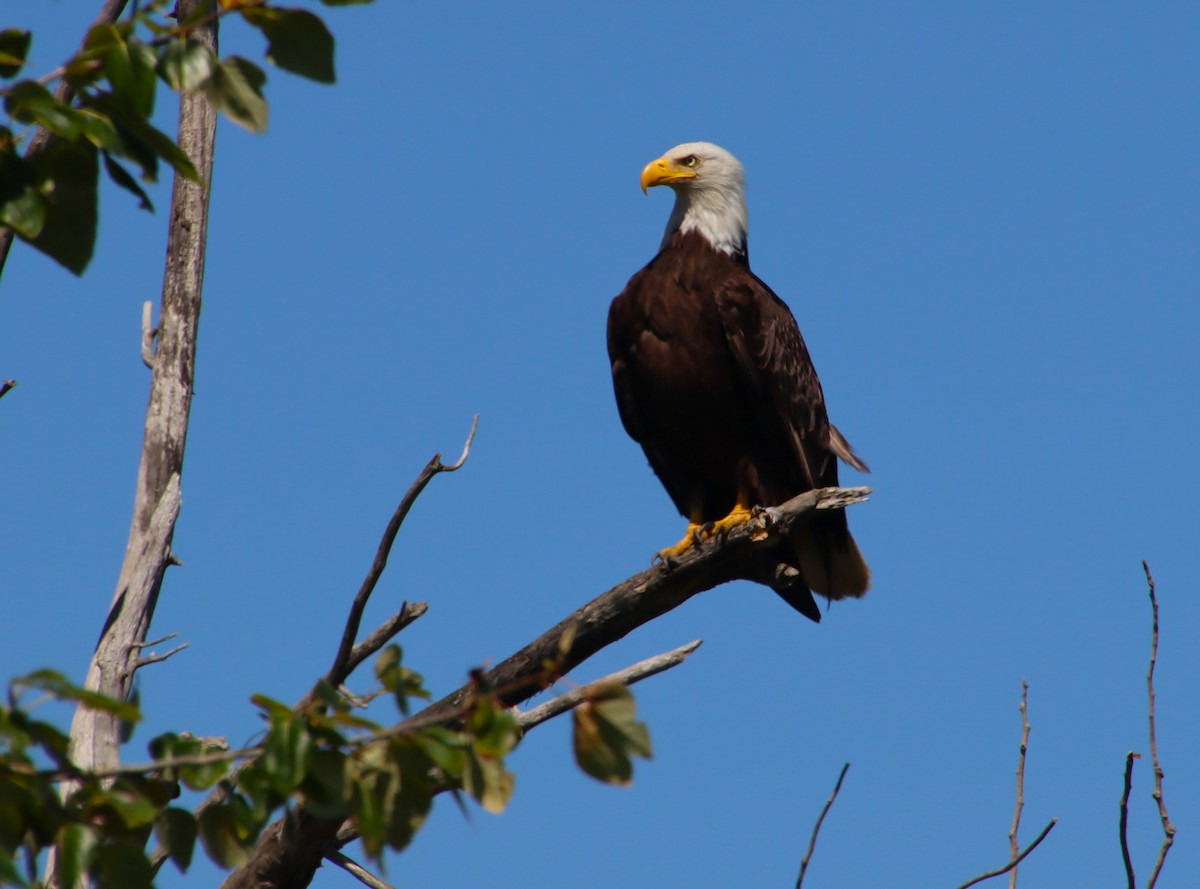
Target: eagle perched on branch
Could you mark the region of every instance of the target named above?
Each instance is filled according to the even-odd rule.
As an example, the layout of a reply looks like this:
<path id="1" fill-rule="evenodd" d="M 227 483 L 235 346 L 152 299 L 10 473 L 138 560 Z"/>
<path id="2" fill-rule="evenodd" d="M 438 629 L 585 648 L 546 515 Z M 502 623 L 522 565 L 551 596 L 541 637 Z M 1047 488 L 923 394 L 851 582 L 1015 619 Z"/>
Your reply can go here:
<path id="1" fill-rule="evenodd" d="M 828 418 L 821 385 L 794 316 L 784 302 L 750 270 L 747 243 L 748 220 L 742 164 L 727 151 L 709 142 L 680 144 L 643 168 L 641 188 L 666 185 L 675 191 L 675 202 L 658 253 L 612 302 L 608 319 L 608 348 L 618 409 L 627 433 L 643 447 L 650 464 L 689 526 L 681 542 L 659 553 L 665 560 L 682 554 L 701 539 L 750 519 L 754 506 L 774 506 L 810 489 L 838 485 L 838 458 L 864 473 L 868 468 Z M 843 509 L 822 512 L 793 531 L 772 557 L 791 570 L 773 588 L 797 611 L 819 622 L 814 592 L 832 600 L 862 596 L 869 588 L 870 571 L 850 533 Z"/>

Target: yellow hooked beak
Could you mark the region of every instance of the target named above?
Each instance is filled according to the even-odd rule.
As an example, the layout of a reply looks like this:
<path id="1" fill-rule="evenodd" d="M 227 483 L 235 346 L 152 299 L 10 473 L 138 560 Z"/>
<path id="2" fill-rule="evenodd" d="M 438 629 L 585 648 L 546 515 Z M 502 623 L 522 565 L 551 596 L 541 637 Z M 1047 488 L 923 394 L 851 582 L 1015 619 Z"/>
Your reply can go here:
<path id="1" fill-rule="evenodd" d="M 662 157 L 647 164 L 641 174 L 641 188 L 645 194 L 649 187 L 665 184 L 670 184 L 678 180 L 695 178 L 697 174 L 694 170 L 685 167 L 667 157 Z"/>

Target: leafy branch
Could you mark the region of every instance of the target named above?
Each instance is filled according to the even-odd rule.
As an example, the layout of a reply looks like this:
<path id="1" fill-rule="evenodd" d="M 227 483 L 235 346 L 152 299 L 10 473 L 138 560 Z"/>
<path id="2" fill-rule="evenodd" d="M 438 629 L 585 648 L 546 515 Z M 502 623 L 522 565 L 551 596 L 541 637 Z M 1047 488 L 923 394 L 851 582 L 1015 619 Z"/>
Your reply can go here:
<path id="1" fill-rule="evenodd" d="M 306 10 L 274 5 L 264 0 L 207 2 L 178 22 L 172 17 L 170 0 L 153 0 L 120 22 L 126 0 L 108 0 L 77 52 L 55 70 L 40 77 L 17 79 L 25 66 L 34 35 L 16 27 L 0 31 L 0 80 L 9 82 L 0 91 L 8 121 L 0 124 L 0 272 L 15 235 L 78 275 L 91 260 L 96 236 L 98 179 L 101 167 L 112 182 L 134 196 L 142 209 L 154 210 L 145 186 L 157 181 L 160 162 L 194 182 L 200 177 L 192 157 L 151 123 L 159 81 L 181 94 L 200 91 L 225 118 L 257 134 L 266 131 L 268 120 L 264 69 L 237 54 L 223 59 L 196 34 L 225 16 L 236 15 L 266 38 L 265 56 L 274 66 L 324 84 L 335 82 L 334 38 L 320 17 Z M 322 0 L 329 6 L 345 5 L 348 0 Z"/>

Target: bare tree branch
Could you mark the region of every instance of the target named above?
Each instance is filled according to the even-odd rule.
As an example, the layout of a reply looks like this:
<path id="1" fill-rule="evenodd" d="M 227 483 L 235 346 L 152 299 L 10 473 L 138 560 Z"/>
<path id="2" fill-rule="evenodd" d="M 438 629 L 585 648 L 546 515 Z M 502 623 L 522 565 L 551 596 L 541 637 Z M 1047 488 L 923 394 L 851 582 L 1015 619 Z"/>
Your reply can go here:
<path id="1" fill-rule="evenodd" d="M 1124 788 L 1119 804 L 1119 836 L 1122 855 L 1127 881 L 1127 889 L 1136 889 L 1136 881 L 1127 838 L 1128 812 L 1128 803 L 1131 791 L 1133 764 L 1138 755 L 1131 750 L 1126 756 L 1124 776 Z"/>
<path id="2" fill-rule="evenodd" d="M 561 695 L 532 709 L 517 714 L 517 721 L 522 730 L 526 731 L 577 706 L 599 687 L 614 682 L 629 685 L 672 668 L 681 664 L 702 644 L 702 640 L 696 640 L 673 650 L 644 660 L 600 679 Z"/>
<path id="3" fill-rule="evenodd" d="M 399 611 L 383 623 L 355 645 L 346 665 L 346 676 L 351 675 L 362 662 L 378 651 L 400 632 L 427 612 L 429 605 L 425 602 L 410 603 L 405 602 Z"/>
<path id="4" fill-rule="evenodd" d="M 96 18 L 89 27 L 87 33 L 98 25 L 115 23 L 127 4 L 127 0 L 105 0 Z M 15 235 L 12 229 L 0 226 L 0 275 L 1 277 Z M 65 104 L 70 103 L 75 95 L 75 86 L 66 78 L 61 78 L 54 92 L 55 99 Z M 26 150 L 25 157 L 30 157 L 42 151 L 48 142 L 50 134 L 44 129 L 39 129 L 30 142 Z"/>
<path id="5" fill-rule="evenodd" d="M 1027 704 L 1028 682 L 1023 679 L 1021 699 L 1019 707 L 1022 723 L 1022 733 L 1018 765 L 1016 773 L 1016 802 L 1013 822 L 1009 834 L 1011 858 L 1015 860 L 1019 851 L 1018 836 L 1021 816 L 1024 804 L 1023 795 L 1025 765 L 1030 729 L 1027 713 Z M 1010 873 L 1009 889 L 1015 889 L 1018 870 L 1015 864 Z"/>
<path id="6" fill-rule="evenodd" d="M 476 413 L 461 456 L 457 462 L 448 466 L 441 463 L 441 454 L 435 454 L 427 464 L 405 494 L 393 515 L 382 537 L 372 564 L 351 606 L 339 648 L 325 679 L 334 687 L 340 685 L 353 669 L 350 665 L 363 612 L 372 593 L 387 564 L 388 557 L 397 534 L 413 504 L 433 477 L 443 472 L 453 472 L 462 467 L 469 455 L 470 448 L 478 426 L 479 416 Z"/>
<path id="7" fill-rule="evenodd" d="M 0 397 L 2 397 L 6 394 L 18 384 L 16 380 L 5 379 L 0 381 Z"/>
<path id="8" fill-rule="evenodd" d="M 174 655 L 189 647 L 189 643 L 185 642 L 162 654 L 153 654 L 138 658 L 135 663 L 135 670 L 145 666 L 162 662 Z"/>
<path id="9" fill-rule="evenodd" d="M 1155 778 L 1153 797 L 1157 804 L 1164 837 L 1154 868 L 1147 884 L 1147 889 L 1151 889 L 1155 886 L 1175 837 L 1176 829 L 1169 819 L 1163 795 L 1162 785 L 1164 773 L 1159 761 L 1156 738 L 1154 673 L 1156 664 L 1159 636 L 1159 614 L 1154 581 L 1148 564 L 1144 559 L 1142 563 L 1148 586 L 1149 596 L 1152 607 L 1152 641 L 1147 678 L 1148 695 L 1149 741 L 1151 760 Z"/>
<path id="10" fill-rule="evenodd" d="M 1037 847 L 1057 823 L 1057 818 L 1053 818 L 1031 844 L 1022 852 L 1004 866 L 995 870 L 984 873 L 960 885 L 957 889 L 966 889 L 979 883 L 1003 874 L 1014 868 Z"/>
<path id="11" fill-rule="evenodd" d="M 802 859 L 795 889 L 801 889 L 808 866 L 815 849 L 820 829 L 826 816 L 831 808 L 839 793 L 843 782 L 850 766 L 848 761 L 842 768 L 832 793 L 826 802 L 814 826 L 806 853 Z"/>
<path id="12" fill-rule="evenodd" d="M 395 888 L 367 870 L 349 857 L 338 851 L 328 853 L 325 857 L 329 861 L 345 870 L 371 889 L 393 889 Z"/>
<path id="13" fill-rule="evenodd" d="M 806 492 L 777 507 L 761 511 L 751 520 L 730 530 L 726 536 L 709 540 L 670 565 L 657 564 L 623 582 L 581 608 L 485 674 L 485 678 L 503 704 L 513 706 L 540 691 L 608 645 L 701 592 L 731 580 L 755 574 L 755 559 L 777 543 L 795 523 L 819 509 L 840 508 L 866 500 L 871 489 L 864 488 L 827 488 Z M 324 854 L 340 842 L 341 821 L 316 819 L 301 807 L 285 822 L 281 819 L 266 827 L 246 862 L 226 879 L 224 889 L 267 889 L 271 887 L 307 887 Z M 467 685 L 395 727 L 398 732 L 432 724 L 453 722 L 462 714 L 471 686 Z M 546 663 L 554 664 L 554 671 L 546 670 Z"/>

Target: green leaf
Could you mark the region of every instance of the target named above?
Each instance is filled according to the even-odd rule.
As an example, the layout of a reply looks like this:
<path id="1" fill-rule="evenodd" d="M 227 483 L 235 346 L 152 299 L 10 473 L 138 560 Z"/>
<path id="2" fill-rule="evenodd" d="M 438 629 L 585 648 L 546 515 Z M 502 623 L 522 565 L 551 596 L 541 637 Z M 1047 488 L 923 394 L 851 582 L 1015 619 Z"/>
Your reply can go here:
<path id="1" fill-rule="evenodd" d="M 104 159 L 104 170 L 115 183 L 138 199 L 140 208 L 154 212 L 154 204 L 150 204 L 150 197 L 127 170 L 117 162 L 113 160 L 113 156 L 102 150 L 101 155 Z M 120 725 L 129 725 L 126 721 Z"/>
<path id="2" fill-rule="evenodd" d="M 82 124 L 80 112 L 59 101 L 43 85 L 31 80 L 23 80 L 8 89 L 5 95 L 5 111 L 16 120 L 28 124 L 38 124 L 52 133 L 68 139 L 75 139 L 81 134 Z"/>
<path id="3" fill-rule="evenodd" d="M 198 820 L 198 828 L 199 836 L 208 855 L 212 860 L 225 869 L 231 869 L 240 866 L 248 859 L 248 853 L 243 843 L 238 816 L 227 802 L 210 806 L 201 813 Z"/>
<path id="4" fill-rule="evenodd" d="M 312 755 L 312 739 L 308 732 L 305 720 L 289 712 L 286 718 L 275 719 L 264 743 L 264 752 L 261 761 L 273 790 L 281 796 L 286 797 L 298 786 L 303 779 Z"/>
<path id="5" fill-rule="evenodd" d="M 382 651 L 376 661 L 375 668 L 376 676 L 384 687 L 393 693 L 397 706 L 403 715 L 409 715 L 408 697 L 417 697 L 429 700 L 430 694 L 424 687 L 423 676 L 401 665 L 402 653 L 399 645 L 391 644 Z"/>
<path id="6" fill-rule="evenodd" d="M 158 61 L 156 68 L 158 75 L 175 90 L 181 92 L 188 92 L 198 89 L 211 74 L 217 63 L 216 56 L 208 46 L 196 40 L 173 40 L 166 45 Z"/>
<path id="7" fill-rule="evenodd" d="M 117 100 L 127 107 L 131 113 L 143 118 L 149 118 L 153 112 L 155 92 L 155 52 L 139 40 L 127 40 L 120 30 L 110 25 L 95 26 L 89 36 L 89 41 L 97 34 L 97 44 L 103 43 L 104 70 Z M 87 48 L 99 50 L 99 45 Z"/>
<path id="8" fill-rule="evenodd" d="M 151 824 L 158 817 L 159 807 L 128 786 L 116 787 L 104 794 L 104 805 L 116 812 L 126 827 L 132 830 Z"/>
<path id="9" fill-rule="evenodd" d="M 122 842 L 106 843 L 99 848 L 97 856 L 98 862 L 98 878 L 95 885 L 97 889 L 152 889 L 154 872 L 142 849 L 129 843 Z"/>
<path id="10" fill-rule="evenodd" d="M 514 790 L 516 776 L 507 770 L 502 760 L 480 755 L 475 750 L 469 750 L 465 769 L 462 776 L 464 789 L 487 811 L 495 815 L 503 812 Z"/>
<path id="11" fill-rule="evenodd" d="M 12 151 L 0 152 L 0 225 L 8 226 L 24 239 L 34 239 L 41 231 L 46 219 L 47 205 L 37 187 L 33 168 Z"/>
<path id="12" fill-rule="evenodd" d="M 181 872 L 186 872 L 190 865 L 198 832 L 197 822 L 192 813 L 182 808 L 170 807 L 161 812 L 154 826 L 156 840 L 166 851 L 172 861 Z"/>
<path id="13" fill-rule="evenodd" d="M 133 114 L 110 94 L 102 93 L 88 96 L 84 101 L 87 108 L 111 120 L 116 126 L 122 140 L 128 147 L 139 146 L 137 150 L 158 156 L 171 165 L 177 173 L 194 182 L 199 182 L 199 174 L 184 151 L 169 137 L 140 116 Z M 127 157 L 131 156 L 106 145 L 106 149 Z M 144 171 L 147 165 L 139 159 Z"/>
<path id="14" fill-rule="evenodd" d="M 520 732 L 512 711 L 502 705 L 492 697 L 480 695 L 476 699 L 467 720 L 467 727 L 474 740 L 476 749 L 483 755 L 498 758 L 507 755 L 516 745 L 520 739 Z"/>
<path id="15" fill-rule="evenodd" d="M 29 162 L 34 169 L 47 207 L 46 219 L 39 234 L 27 242 L 77 275 L 82 274 L 93 254 L 97 225 L 97 184 L 99 167 L 96 149 L 89 142 L 71 142 L 55 139 Z M 62 698 L 76 700 L 82 705 L 107 712 L 133 723 L 141 718 L 137 708 L 123 702 L 62 682 L 52 683 L 45 689 Z"/>
<path id="16" fill-rule="evenodd" d="M 620 786 L 626 786 L 632 782 L 632 755 L 650 759 L 652 750 L 646 725 L 636 720 L 636 705 L 632 695 L 625 686 L 614 683 L 599 687 L 589 699 L 573 710 L 574 748 L 577 763 L 584 772 L 601 781 Z"/>
<path id="17" fill-rule="evenodd" d="M 0 77 L 7 78 L 15 77 L 24 65 L 31 42 L 32 37 L 31 32 L 12 28 L 0 30 Z"/>
<path id="18" fill-rule="evenodd" d="M 251 697 L 251 702 L 260 709 L 269 717 L 273 719 L 278 718 L 286 718 L 292 716 L 292 709 L 288 705 L 264 695 L 255 693 Z"/>
<path id="19" fill-rule="evenodd" d="M 261 29 L 268 40 L 267 58 L 280 68 L 322 83 L 335 82 L 334 61 L 334 38 L 320 17 L 301 9 L 249 7 L 242 10 L 246 20 Z"/>
<path id="20" fill-rule="evenodd" d="M 268 121 L 268 108 L 262 93 L 262 87 L 266 80 L 266 74 L 255 65 L 242 57 L 232 56 L 219 63 L 201 87 L 215 107 L 226 115 L 229 120 L 255 133 L 265 132 Z"/>
<path id="21" fill-rule="evenodd" d="M 305 775 L 299 789 L 303 796 L 305 810 L 318 818 L 327 819 L 344 817 L 348 813 L 347 768 L 347 758 L 341 751 L 332 749 L 320 749 L 313 752 Z"/>
<path id="22" fill-rule="evenodd" d="M 471 741 L 464 735 L 439 726 L 434 726 L 413 734 L 410 740 L 417 745 L 435 766 L 454 779 L 461 778 L 466 762 L 466 751 Z"/>
<path id="23" fill-rule="evenodd" d="M 99 839 L 94 829 L 89 826 L 80 824 L 67 824 L 60 829 L 55 839 L 58 885 L 72 887 L 87 873 L 94 859 Z"/>
<path id="24" fill-rule="evenodd" d="M 387 822 L 384 806 L 384 797 L 393 781 L 400 778 L 385 770 L 365 767 L 360 763 L 358 768 L 351 771 L 351 808 L 364 850 L 372 860 L 379 860 L 387 834 Z"/>
<path id="25" fill-rule="evenodd" d="M 55 183 L 55 198 L 62 199 L 66 196 L 56 193 L 90 184 L 94 227 L 95 181 L 98 175 L 98 161 L 90 145 L 69 143 L 62 140 L 51 140 L 46 149 L 30 161 L 43 182 L 51 178 Z M 59 672 L 43 669 L 11 681 L 12 688 L 41 690 L 61 700 L 76 701 L 88 707 L 106 712 L 125 720 L 137 721 L 141 718 L 138 709 L 131 704 L 85 689 L 70 682 Z M 59 181 L 70 187 L 66 189 L 58 187 Z M 72 206 L 69 198 L 65 204 Z"/>

